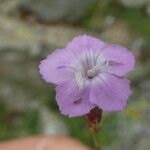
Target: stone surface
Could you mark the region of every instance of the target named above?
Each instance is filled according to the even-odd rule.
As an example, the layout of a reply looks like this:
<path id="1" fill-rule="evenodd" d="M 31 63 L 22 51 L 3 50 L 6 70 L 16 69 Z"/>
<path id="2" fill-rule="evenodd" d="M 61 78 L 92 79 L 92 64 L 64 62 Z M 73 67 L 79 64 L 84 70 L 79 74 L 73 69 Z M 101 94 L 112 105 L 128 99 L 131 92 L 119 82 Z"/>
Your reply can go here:
<path id="1" fill-rule="evenodd" d="M 150 0 L 121 0 L 122 4 L 127 7 L 140 7 L 145 5 L 146 6 L 148 4 L 150 4 Z"/>
<path id="2" fill-rule="evenodd" d="M 2 15 L 6 15 L 13 16 L 17 14 L 18 14 L 18 8 L 19 0 L 0 0 L 0 14 Z"/>
<path id="3" fill-rule="evenodd" d="M 136 56 L 136 57 L 140 57 L 142 55 L 143 51 L 144 47 L 145 49 L 146 43 L 147 42 L 143 41 L 145 40 L 140 37 L 136 38 L 135 38 L 132 43 L 131 46 L 131 48 Z"/>
<path id="4" fill-rule="evenodd" d="M 113 22 L 111 25 L 107 26 L 103 29 L 102 34 L 100 36 L 105 40 L 112 43 L 121 44 L 125 46 L 129 45 L 131 41 L 131 38 L 129 30 L 126 25 L 122 22 L 114 22 L 114 19 Z"/>
<path id="5" fill-rule="evenodd" d="M 97 0 L 20 0 L 19 6 L 20 10 L 26 12 L 26 13 L 30 13 L 34 15 L 40 20 L 44 21 L 49 22 L 65 21 L 73 23 L 79 20 L 86 12 L 92 5 Z"/>
<path id="6" fill-rule="evenodd" d="M 19 20 L 12 18 L 4 16 L 0 16 L 0 51 L 5 50 L 12 50 L 16 51 L 29 53 L 31 55 L 36 56 L 46 51 L 54 49 L 56 47 L 61 47 L 65 46 L 65 44 L 75 36 L 77 35 L 84 34 L 87 32 L 81 29 L 76 29 L 72 27 L 63 25 L 57 25 L 47 26 L 35 24 L 30 24 L 22 22 Z"/>
<path id="7" fill-rule="evenodd" d="M 135 83 L 136 85 L 141 83 L 141 81 L 144 82 L 144 80 L 149 78 L 150 76 L 150 69 L 149 68 L 150 64 L 150 60 L 149 62 L 143 63 L 138 63 L 137 61 L 134 71 L 129 74 L 129 78 L 130 78 L 133 83 L 134 81 L 134 85 Z"/>
<path id="8" fill-rule="evenodd" d="M 46 107 L 41 107 L 40 111 L 39 109 L 40 115 L 40 120 L 41 132 L 47 135 L 67 135 L 69 132 L 66 125 L 65 124 L 60 117 L 53 112 L 48 110 Z"/>
<path id="9" fill-rule="evenodd" d="M 148 5 L 146 10 L 148 15 L 150 15 L 150 4 Z"/>

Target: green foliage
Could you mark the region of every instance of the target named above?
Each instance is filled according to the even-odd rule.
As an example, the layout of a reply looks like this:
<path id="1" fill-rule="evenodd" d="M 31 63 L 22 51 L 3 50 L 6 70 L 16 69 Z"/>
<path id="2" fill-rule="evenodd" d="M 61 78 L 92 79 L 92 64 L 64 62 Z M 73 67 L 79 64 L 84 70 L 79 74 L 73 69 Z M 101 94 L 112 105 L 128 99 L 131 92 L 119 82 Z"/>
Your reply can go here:
<path id="1" fill-rule="evenodd" d="M 150 21 L 149 16 L 145 15 L 145 14 L 142 10 L 134 9 L 126 9 L 126 11 L 124 11 L 124 12 L 121 17 L 122 17 L 123 20 L 128 23 L 132 30 L 133 31 L 137 33 L 142 36 L 145 40 L 150 42 Z"/>
<path id="2" fill-rule="evenodd" d="M 31 135 L 38 134 L 39 129 L 38 124 L 38 115 L 37 111 L 18 112 L 16 111 L 8 110 L 4 104 L 2 103 L 0 103 L 0 140 L 9 139 L 21 136 Z"/>
<path id="3" fill-rule="evenodd" d="M 150 20 L 148 15 L 146 14 L 145 9 L 141 8 L 142 9 L 134 8 L 126 8 L 121 5 L 118 0 L 108 0 L 102 1 L 104 0 L 99 0 L 99 2 L 95 5 L 93 7 L 84 18 L 82 18 L 81 22 L 80 22 L 82 26 L 88 28 L 86 29 L 95 30 L 100 30 L 101 27 L 104 22 L 106 16 L 112 16 L 116 18 L 116 20 L 120 20 L 125 22 L 131 29 L 131 30 L 135 32 L 141 36 L 147 41 L 150 43 Z"/>

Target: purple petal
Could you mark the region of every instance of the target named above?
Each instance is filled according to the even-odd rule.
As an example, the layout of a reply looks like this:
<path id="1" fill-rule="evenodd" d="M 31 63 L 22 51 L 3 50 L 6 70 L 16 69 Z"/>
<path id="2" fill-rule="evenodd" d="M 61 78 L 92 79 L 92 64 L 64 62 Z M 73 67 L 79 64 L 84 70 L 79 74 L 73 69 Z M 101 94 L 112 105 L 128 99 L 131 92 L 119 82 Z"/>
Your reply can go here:
<path id="1" fill-rule="evenodd" d="M 101 56 L 104 60 L 104 57 L 108 62 L 108 67 L 105 68 L 104 71 L 120 76 L 124 76 L 127 72 L 131 71 L 134 67 L 135 61 L 133 54 L 127 49 L 121 46 L 112 44 L 107 44 L 107 45 L 103 50 L 101 54 Z"/>
<path id="2" fill-rule="evenodd" d="M 69 65 L 70 65 L 74 58 L 73 54 L 69 51 L 65 49 L 59 49 L 57 50 L 56 50 L 40 63 L 39 67 L 40 71 L 41 76 L 42 74 L 43 79 L 47 81 L 49 83 L 59 84 L 63 82 L 73 78 L 74 77 L 73 72 Z"/>
<path id="3" fill-rule="evenodd" d="M 102 75 L 98 77 L 92 81 L 90 97 L 90 101 L 96 105 L 100 108 L 105 111 L 121 111 L 126 106 L 127 102 L 128 99 L 131 94 L 130 86 L 130 82 L 127 79 L 112 75 L 106 74 L 102 74 Z"/>
<path id="4" fill-rule="evenodd" d="M 56 89 L 56 99 L 59 106 L 59 108 L 62 114 L 67 115 L 71 117 L 80 116 L 84 115 L 90 112 L 91 109 L 95 107 L 95 105 L 91 104 L 89 101 L 89 86 L 87 86 L 87 88 L 82 89 L 84 90 L 79 91 L 75 81 L 74 80 L 70 80 L 57 86 Z"/>
<path id="5" fill-rule="evenodd" d="M 84 35 L 83 36 L 79 36 L 74 38 L 71 42 L 68 43 L 67 48 L 77 55 L 79 54 L 80 55 L 83 51 L 83 53 L 88 51 L 91 50 L 97 53 L 101 52 L 101 51 L 105 45 L 106 44 L 102 41 L 96 38 L 90 36 Z"/>

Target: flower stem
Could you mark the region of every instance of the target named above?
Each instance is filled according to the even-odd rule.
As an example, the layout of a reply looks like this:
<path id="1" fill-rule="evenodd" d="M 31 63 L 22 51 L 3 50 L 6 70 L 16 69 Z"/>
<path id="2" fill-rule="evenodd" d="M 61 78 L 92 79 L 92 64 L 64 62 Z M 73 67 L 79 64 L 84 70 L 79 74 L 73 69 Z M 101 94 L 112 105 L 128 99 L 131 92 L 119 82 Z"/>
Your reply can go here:
<path id="1" fill-rule="evenodd" d="M 100 128 L 99 128 L 102 118 L 102 110 L 98 108 L 95 108 L 91 110 L 89 114 L 86 115 L 85 119 L 88 126 L 92 134 L 93 141 L 95 148 L 94 150 L 101 150 L 99 142 L 97 138 L 98 132 L 99 134 Z"/>
<path id="2" fill-rule="evenodd" d="M 99 141 L 98 140 L 95 133 L 92 133 L 92 135 L 94 146 L 95 149 L 93 150 L 101 150 Z"/>

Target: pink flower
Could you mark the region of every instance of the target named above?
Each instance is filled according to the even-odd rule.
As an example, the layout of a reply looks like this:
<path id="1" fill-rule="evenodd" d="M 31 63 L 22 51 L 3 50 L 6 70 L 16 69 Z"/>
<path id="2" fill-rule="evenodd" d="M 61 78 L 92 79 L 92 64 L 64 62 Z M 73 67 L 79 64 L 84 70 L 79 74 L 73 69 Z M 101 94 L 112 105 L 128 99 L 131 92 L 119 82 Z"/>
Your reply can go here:
<path id="1" fill-rule="evenodd" d="M 121 111 L 126 106 L 128 98 L 131 94 L 130 85 L 130 81 L 124 78 L 125 74 L 133 69 L 135 61 L 133 56 L 131 52 L 124 47 L 118 45 L 105 43 L 102 41 L 93 37 L 82 35 L 84 36 L 75 37 L 65 48 L 56 50 L 45 59 L 41 63 L 39 67 L 40 69 L 40 73 L 45 81 L 56 85 L 56 100 L 59 106 L 61 113 L 65 115 L 69 115 L 71 117 L 84 115 L 90 112 L 91 109 L 98 107 L 104 111 Z"/>

